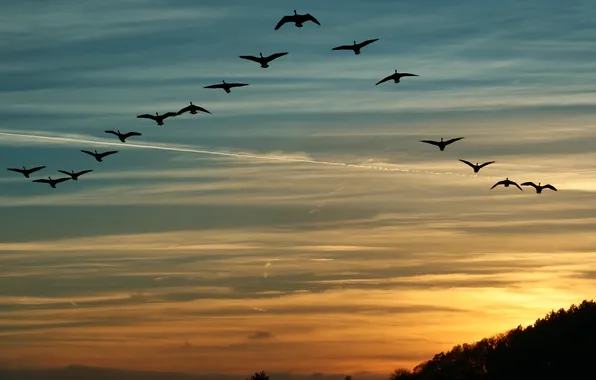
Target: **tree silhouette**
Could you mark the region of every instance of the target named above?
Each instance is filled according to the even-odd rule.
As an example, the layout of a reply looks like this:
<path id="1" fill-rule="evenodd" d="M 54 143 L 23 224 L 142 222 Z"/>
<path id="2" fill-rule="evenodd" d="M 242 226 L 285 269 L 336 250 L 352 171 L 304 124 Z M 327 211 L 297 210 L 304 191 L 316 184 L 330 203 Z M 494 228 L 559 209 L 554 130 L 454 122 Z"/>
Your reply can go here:
<path id="1" fill-rule="evenodd" d="M 425 380 L 453 379 L 464 380 L 494 380 L 505 379 L 509 380 L 536 379 L 564 379 L 585 378 L 584 374 L 593 373 L 592 362 L 596 354 L 596 303 L 592 301 L 583 301 L 579 306 L 573 305 L 567 310 L 551 311 L 544 319 L 539 319 L 532 325 L 525 328 L 519 326 L 507 332 L 470 344 L 457 345 L 449 351 L 437 354 L 431 359 L 416 366 L 412 371 L 397 369 L 389 376 L 389 380 L 410 380 L 414 379 Z"/>
<path id="2" fill-rule="evenodd" d="M 269 376 L 263 370 L 259 372 L 255 372 L 255 374 L 248 378 L 246 379 L 249 380 L 269 380 Z"/>

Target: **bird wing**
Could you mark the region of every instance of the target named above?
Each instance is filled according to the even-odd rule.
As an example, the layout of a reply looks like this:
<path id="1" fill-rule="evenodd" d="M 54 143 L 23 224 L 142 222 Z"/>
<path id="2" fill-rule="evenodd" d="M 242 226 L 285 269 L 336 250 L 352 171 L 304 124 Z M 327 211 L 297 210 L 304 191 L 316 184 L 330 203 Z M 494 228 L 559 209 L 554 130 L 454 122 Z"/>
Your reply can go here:
<path id="1" fill-rule="evenodd" d="M 505 183 L 505 180 L 501 180 L 503 181 L 500 181 L 494 184 L 491 188 L 492 189 L 499 185 L 501 185 Z"/>
<path id="2" fill-rule="evenodd" d="M 313 16 L 312 15 L 307 13 L 308 14 L 303 15 L 303 16 L 304 21 L 311 21 L 320 26 L 320 24 L 318 20 Z"/>
<path id="3" fill-rule="evenodd" d="M 53 181 L 55 184 L 63 182 L 68 180 L 72 180 L 71 179 L 69 176 L 68 178 L 64 177 L 66 178 L 62 178 L 54 179 Z"/>
<path id="4" fill-rule="evenodd" d="M 117 136 L 118 134 L 118 133 L 112 130 L 105 130 L 107 131 L 103 131 L 108 134 L 112 134 Z"/>
<path id="5" fill-rule="evenodd" d="M 394 78 L 395 78 L 395 74 L 392 74 L 384 78 L 375 84 L 378 85 Z"/>
<path id="6" fill-rule="evenodd" d="M 553 191 L 557 191 L 557 189 L 553 186 L 549 184 L 545 185 L 544 184 L 543 188 L 547 188 L 553 190 Z"/>
<path id="7" fill-rule="evenodd" d="M 145 118 L 149 119 L 156 120 L 156 116 L 155 115 L 145 114 L 141 114 L 143 115 L 138 115 L 137 118 Z"/>
<path id="8" fill-rule="evenodd" d="M 524 190 L 516 183 L 517 182 L 511 181 L 509 182 L 514 185 L 519 189 L 522 191 Z"/>
<path id="9" fill-rule="evenodd" d="M 194 109 L 198 110 L 199 111 L 211 114 L 211 112 L 204 108 L 199 106 L 194 105 Z"/>
<path id="10" fill-rule="evenodd" d="M 446 146 L 447 145 L 448 145 L 455 142 L 460 140 L 464 138 L 465 137 L 457 137 L 459 138 L 454 138 L 446 141 L 444 142 Z"/>
<path id="11" fill-rule="evenodd" d="M 181 109 L 177 112 L 177 115 L 180 115 L 191 110 L 191 106 L 189 106 L 191 105 L 187 106 Z"/>
<path id="12" fill-rule="evenodd" d="M 48 179 L 35 179 L 37 180 L 32 180 L 32 182 L 45 183 L 50 183 L 50 180 Z"/>
<path id="13" fill-rule="evenodd" d="M 95 157 L 95 153 L 93 152 L 92 152 L 85 150 L 81 150 L 81 152 L 88 154 Z"/>
<path id="14" fill-rule="evenodd" d="M 340 46 L 338 46 L 331 49 L 333 50 L 353 50 L 354 46 L 352 45 L 342 45 Z"/>
<path id="15" fill-rule="evenodd" d="M 420 140 L 420 142 L 426 143 L 434 145 L 439 146 L 439 143 L 435 141 L 429 140 Z"/>
<path id="16" fill-rule="evenodd" d="M 204 88 L 215 89 L 219 88 L 223 88 L 223 84 L 216 84 L 212 85 L 204 86 Z"/>
<path id="17" fill-rule="evenodd" d="M 177 113 L 175 112 L 168 112 L 166 113 L 162 115 L 161 114 L 162 119 L 168 118 L 169 117 L 173 117 L 177 116 Z"/>
<path id="18" fill-rule="evenodd" d="M 275 27 L 274 30 L 277 30 L 287 22 L 292 21 L 293 17 L 294 16 L 283 16 Z"/>
<path id="19" fill-rule="evenodd" d="M 103 157 L 117 153 L 119 152 L 117 151 L 106 151 L 108 152 L 101 153 L 100 156 Z"/>
<path id="20" fill-rule="evenodd" d="M 58 170 L 58 172 L 71 176 L 72 176 L 72 173 L 71 173 L 67 171 L 62 170 Z"/>
<path id="21" fill-rule="evenodd" d="M 258 63 L 262 62 L 260 60 L 260 57 L 250 56 L 239 56 L 240 58 L 250 60 Z"/>
<path id="22" fill-rule="evenodd" d="M 415 76 L 417 77 L 418 75 L 410 73 L 400 73 L 397 75 L 401 78 L 402 77 Z"/>
<path id="23" fill-rule="evenodd" d="M 123 137 L 126 138 L 133 136 L 141 136 L 142 134 L 138 132 L 129 132 L 125 134 L 124 133 Z"/>
<path id="24" fill-rule="evenodd" d="M 535 188 L 537 188 L 537 185 L 532 182 L 525 182 L 520 185 L 522 186 L 531 186 Z"/>
<path id="25" fill-rule="evenodd" d="M 248 86 L 248 84 L 240 83 L 228 83 L 229 87 L 237 87 Z"/>
<path id="26" fill-rule="evenodd" d="M 37 167 L 31 168 L 28 170 L 30 174 L 31 173 L 32 173 L 40 170 L 46 167 L 47 166 L 39 166 Z"/>
<path id="27" fill-rule="evenodd" d="M 13 168 L 7 168 L 7 170 L 17 172 L 23 174 L 24 170 L 23 172 L 23 169 Z"/>
<path id="28" fill-rule="evenodd" d="M 282 52 L 278 53 L 272 54 L 270 55 L 271 56 L 265 57 L 267 61 L 271 61 L 280 57 L 288 54 L 288 52 Z"/>
<path id="29" fill-rule="evenodd" d="M 473 168 L 475 168 L 475 164 L 474 166 L 471 162 L 461 159 L 458 160 L 468 165 Z"/>
<path id="30" fill-rule="evenodd" d="M 87 173 L 94 171 L 92 170 L 83 170 L 74 174 L 76 174 L 76 176 L 80 176 Z"/>
<path id="31" fill-rule="evenodd" d="M 372 39 L 366 40 L 358 44 L 361 48 L 370 44 L 378 40 L 378 38 L 374 39 Z"/>
<path id="32" fill-rule="evenodd" d="M 486 162 L 480 165 L 479 168 L 482 168 L 493 163 L 495 163 L 495 161 L 488 161 L 490 162 Z"/>

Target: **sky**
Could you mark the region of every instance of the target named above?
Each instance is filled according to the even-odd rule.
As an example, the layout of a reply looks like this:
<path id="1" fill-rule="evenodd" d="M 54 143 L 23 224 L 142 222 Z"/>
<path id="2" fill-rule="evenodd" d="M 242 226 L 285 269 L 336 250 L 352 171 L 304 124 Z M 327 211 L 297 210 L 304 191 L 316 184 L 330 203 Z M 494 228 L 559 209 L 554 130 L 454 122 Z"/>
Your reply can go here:
<path id="1" fill-rule="evenodd" d="M 0 169 L 0 368 L 42 368 L 81 365 L 124 369 L 246 376 L 262 369 L 270 372 L 340 374 L 365 372 L 384 377 L 396 367 L 410 368 L 444 350 L 531 323 L 551 311 L 592 298 L 596 279 L 596 128 L 596 51 L 593 1 L 401 1 L 157 0 L 51 1 L 29 0 L 0 3 L 0 161 L 5 168 L 48 166 L 30 178 Z M 212 112 L 166 119 L 164 127 L 135 115 L 179 110 L 192 102 Z M 302 29 L 289 24 L 274 32 L 275 23 L 295 10 L 315 16 L 322 26 L 307 22 Z M 507 177 L 517 182 L 551 183 L 559 190 L 536 194 L 532 188 L 489 187 Z M 56 170 L 94 171 L 53 188 L 30 179 L 63 176 Z M 237 56 L 289 52 L 264 69 Z M 379 37 L 358 55 L 332 47 Z M 222 81 L 250 83 L 229 93 L 202 88 Z M 418 140 L 465 137 L 442 151 Z M 78 150 L 119 150 L 100 163 Z M 103 131 L 110 129 L 141 132 L 124 143 Z M 396 70 L 420 75 L 374 86 Z M 458 158 L 474 162 L 497 161 L 476 174 Z"/>

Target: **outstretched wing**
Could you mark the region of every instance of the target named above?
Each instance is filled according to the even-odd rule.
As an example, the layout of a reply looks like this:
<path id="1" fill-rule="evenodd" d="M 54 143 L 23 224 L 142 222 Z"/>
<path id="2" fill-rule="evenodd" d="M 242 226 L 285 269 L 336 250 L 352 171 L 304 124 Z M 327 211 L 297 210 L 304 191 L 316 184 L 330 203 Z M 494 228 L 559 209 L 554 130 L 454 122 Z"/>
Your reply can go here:
<path id="1" fill-rule="evenodd" d="M 211 114 L 211 112 L 204 108 L 199 106 L 194 105 L 194 108 L 197 110 L 202 112 Z"/>
<path id="2" fill-rule="evenodd" d="M 313 16 L 310 14 L 305 14 L 303 17 L 304 21 L 311 21 L 320 26 L 320 24 L 318 20 Z"/>
<path id="3" fill-rule="evenodd" d="M 250 84 L 238 83 L 228 83 L 229 87 L 238 87 L 247 86 Z"/>
<path id="4" fill-rule="evenodd" d="M 500 181 L 494 184 L 491 188 L 492 189 L 499 185 L 503 185 L 505 182 L 505 180 L 501 180 L 503 181 Z"/>
<path id="5" fill-rule="evenodd" d="M 475 168 L 475 165 L 468 161 L 461 159 L 458 160 L 468 165 L 473 168 Z"/>
<path id="6" fill-rule="evenodd" d="M 353 50 L 353 45 L 343 45 L 339 46 L 332 48 L 332 50 Z"/>
<path id="7" fill-rule="evenodd" d="M 223 84 L 216 84 L 212 85 L 204 86 L 204 88 L 213 89 L 223 88 Z"/>
<path id="8" fill-rule="evenodd" d="M 28 169 L 29 173 L 37 172 L 38 171 L 46 167 L 47 166 L 40 166 L 36 167 Z"/>
<path id="9" fill-rule="evenodd" d="M 374 39 L 372 39 L 366 40 L 360 43 L 359 45 L 361 48 L 370 44 L 378 40 L 378 38 Z"/>
<path id="10" fill-rule="evenodd" d="M 438 142 L 430 140 L 420 140 L 420 142 L 431 144 L 437 146 L 441 145 Z"/>
<path id="11" fill-rule="evenodd" d="M 112 134 L 116 136 L 118 136 L 118 133 L 116 131 L 110 130 L 105 130 L 107 131 L 103 131 L 108 134 Z"/>
<path id="12" fill-rule="evenodd" d="M 418 75 L 410 73 L 400 73 L 397 75 L 401 78 L 402 77 L 409 77 L 413 76 L 417 77 Z"/>
<path id="13" fill-rule="evenodd" d="M 102 158 L 113 154 L 118 153 L 118 151 L 108 151 L 106 152 L 100 154 L 100 155 Z"/>
<path id="14" fill-rule="evenodd" d="M 35 179 L 37 180 L 32 180 L 32 182 L 43 183 L 50 183 L 50 180 L 48 179 Z"/>
<path id="15" fill-rule="evenodd" d="M 126 138 L 133 136 L 141 136 L 142 134 L 138 132 L 129 132 L 125 134 L 124 133 L 123 137 Z"/>
<path id="16" fill-rule="evenodd" d="M 169 117 L 173 117 L 177 116 L 177 113 L 175 112 L 168 112 L 166 113 L 162 115 L 161 114 L 162 119 L 165 119 Z"/>
<path id="17" fill-rule="evenodd" d="M 149 119 L 156 120 L 156 116 L 155 115 L 145 114 L 141 114 L 143 115 L 138 115 L 137 118 L 145 118 Z"/>
<path id="18" fill-rule="evenodd" d="M 480 165 L 479 168 L 482 168 L 493 163 L 495 163 L 495 161 L 488 161 L 490 162 L 486 162 Z"/>
<path id="19" fill-rule="evenodd" d="M 249 56 L 239 56 L 240 58 L 253 61 L 259 63 L 260 63 L 260 59 L 259 57 Z"/>
<path id="20" fill-rule="evenodd" d="M 288 52 L 282 52 L 280 53 L 276 53 L 271 55 L 267 57 L 266 58 L 267 61 L 271 61 L 276 59 L 280 57 L 288 54 Z"/>
<path id="21" fill-rule="evenodd" d="M 543 188 L 552 189 L 550 190 L 557 191 L 557 189 L 553 186 L 549 184 L 545 185 L 544 184 Z"/>
<path id="22" fill-rule="evenodd" d="M 274 30 L 277 30 L 287 22 L 293 21 L 292 20 L 293 16 L 283 16 L 275 27 Z"/>
<path id="23" fill-rule="evenodd" d="M 91 152 L 87 150 L 81 150 L 81 152 L 88 154 L 95 157 L 95 153 L 93 152 Z"/>
<path id="24" fill-rule="evenodd" d="M 395 74 L 392 74 L 384 78 L 375 84 L 378 85 L 387 81 L 395 78 Z"/>
<path id="25" fill-rule="evenodd" d="M 457 137 L 459 138 L 454 138 L 446 141 L 444 142 L 446 146 L 447 145 L 448 145 L 455 142 L 460 140 L 464 138 L 465 137 Z"/>
<path id="26" fill-rule="evenodd" d="M 177 112 L 177 115 L 180 115 L 191 110 L 192 108 L 192 106 L 190 105 L 188 106 L 187 106 L 181 109 Z"/>
<path id="27" fill-rule="evenodd" d="M 7 168 L 7 170 L 17 172 L 22 174 L 24 173 L 23 169 L 13 168 Z"/>
<path id="28" fill-rule="evenodd" d="M 72 173 L 71 173 L 67 171 L 62 170 L 58 170 L 58 172 L 71 176 L 72 176 Z"/>
<path id="29" fill-rule="evenodd" d="M 525 182 L 520 185 L 523 186 L 531 186 L 535 188 L 537 188 L 537 185 L 532 182 L 528 181 L 530 182 Z"/>
<path id="30" fill-rule="evenodd" d="M 523 191 L 523 190 L 516 182 L 512 181 L 510 181 L 510 184 L 512 184 L 516 186 L 519 190 Z"/>
<path id="31" fill-rule="evenodd" d="M 53 181 L 55 184 L 63 182 L 68 180 L 72 180 L 71 179 L 69 176 L 68 178 L 64 177 L 66 178 L 62 178 L 54 179 Z"/>
<path id="32" fill-rule="evenodd" d="M 94 171 L 92 170 L 83 170 L 74 174 L 76 174 L 76 176 L 80 176 L 87 173 Z M 67 172 L 66 174 L 68 174 Z"/>

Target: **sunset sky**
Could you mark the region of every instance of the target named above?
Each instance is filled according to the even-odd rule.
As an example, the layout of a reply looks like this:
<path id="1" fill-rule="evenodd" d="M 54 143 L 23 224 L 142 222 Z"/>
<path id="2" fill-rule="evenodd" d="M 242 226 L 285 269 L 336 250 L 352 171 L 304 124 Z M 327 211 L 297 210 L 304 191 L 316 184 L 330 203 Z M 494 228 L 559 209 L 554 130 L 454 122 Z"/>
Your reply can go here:
<path id="1" fill-rule="evenodd" d="M 440 351 L 530 323 L 550 312 L 594 297 L 596 256 L 596 8 L 592 0 L 415 1 L 155 0 L 50 1 L 27 0 L 0 3 L 0 160 L 3 168 L 48 166 L 30 178 L 0 169 L 0 367 L 59 367 L 73 364 L 141 370 L 248 375 L 258 370 L 303 373 L 355 373 L 361 371 L 387 376 L 395 367 L 412 367 Z M 166 119 L 164 127 L 135 115 L 179 110 L 191 101 L 213 112 Z M 289 24 L 274 32 L 275 23 L 295 10 L 315 16 L 322 26 L 307 22 L 302 29 Z M 553 184 L 559 191 L 507 188 L 490 186 L 507 177 L 519 183 L 529 181 Z M 64 177 L 57 170 L 94 171 L 52 189 L 31 179 Z M 238 56 L 290 52 L 265 69 Z M 379 37 L 359 55 L 330 48 Z M 250 83 L 229 93 L 202 88 L 222 81 Z M 418 140 L 465 137 L 442 151 Z M 100 164 L 78 150 L 119 150 Z M 110 129 L 143 133 L 124 144 L 103 131 Z M 377 81 L 397 70 L 420 75 L 375 86 Z M 497 161 L 475 175 L 459 158 L 474 162 Z"/>

